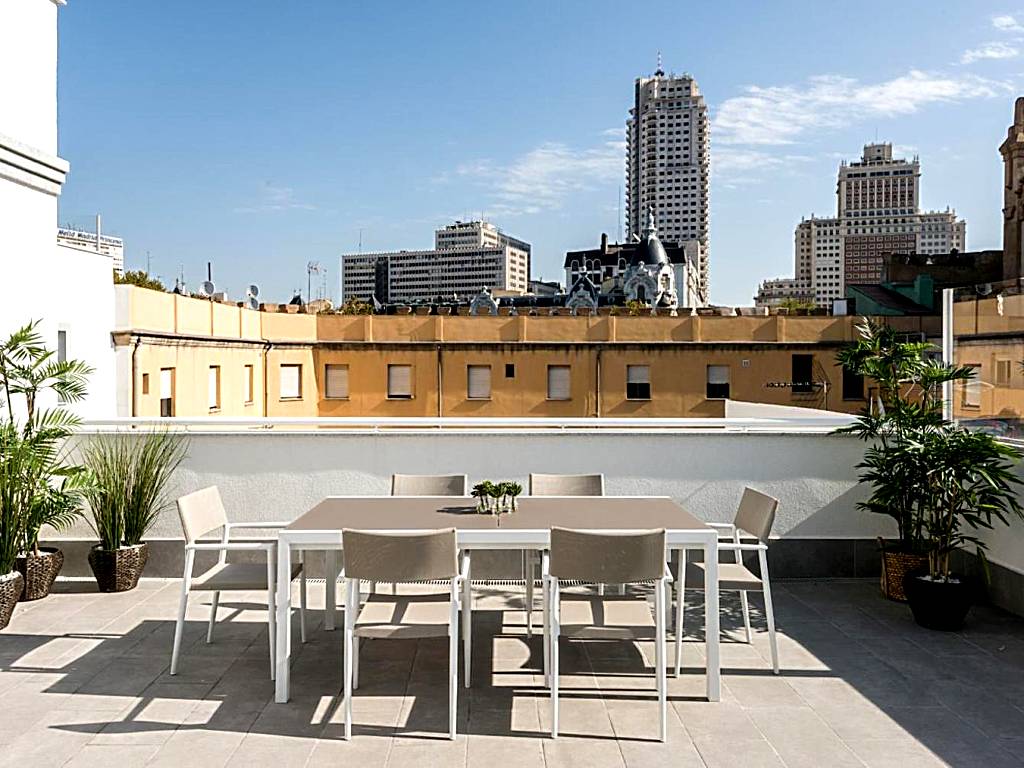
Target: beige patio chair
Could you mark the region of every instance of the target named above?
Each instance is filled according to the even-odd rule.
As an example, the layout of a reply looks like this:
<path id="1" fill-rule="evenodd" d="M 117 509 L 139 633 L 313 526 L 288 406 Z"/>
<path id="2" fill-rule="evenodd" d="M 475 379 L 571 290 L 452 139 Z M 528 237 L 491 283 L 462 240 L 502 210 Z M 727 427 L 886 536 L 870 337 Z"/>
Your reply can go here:
<path id="1" fill-rule="evenodd" d="M 464 675 L 467 688 L 470 682 L 471 650 L 470 606 L 466 597 L 470 581 L 470 557 L 465 553 L 458 557 L 455 529 L 425 532 L 386 534 L 345 529 L 341 534 L 346 564 L 346 605 L 344 639 L 344 697 L 345 739 L 351 739 L 353 692 L 359 685 L 359 642 L 361 638 L 398 639 L 449 637 L 449 738 L 456 739 L 459 613 L 461 607 L 464 650 Z M 398 595 L 370 594 L 365 603 L 360 604 L 360 584 L 362 580 L 401 582 L 444 580 L 450 582 L 447 593 Z"/>
<path id="2" fill-rule="evenodd" d="M 763 592 L 773 672 L 778 675 L 779 669 L 776 634 L 766 553 L 769 535 L 773 526 L 778 503 L 777 499 L 748 487 L 744 491 L 733 523 L 708 523 L 729 538 L 718 543 L 718 552 L 734 552 L 734 562 L 720 562 L 718 566 L 719 590 L 739 591 L 747 643 L 752 642 L 748 596 L 748 591 Z M 682 550 L 682 580 L 677 608 L 675 639 L 675 676 L 680 675 L 683 631 L 684 593 L 686 589 L 704 589 L 705 573 L 704 563 L 685 562 L 685 550 Z M 743 563 L 743 552 L 757 552 L 760 575 L 755 574 Z M 755 543 L 744 543 L 743 538 L 754 539 Z"/>
<path id="3" fill-rule="evenodd" d="M 467 475 L 417 475 L 393 474 L 391 496 L 467 496 Z"/>
<path id="4" fill-rule="evenodd" d="M 206 642 L 212 644 L 220 595 L 224 591 L 268 591 L 268 627 L 271 673 L 274 679 L 276 613 L 275 607 L 276 545 L 275 541 L 233 542 L 229 538 L 236 529 L 272 529 L 287 526 L 288 522 L 229 522 L 217 486 L 211 486 L 179 498 L 177 506 L 186 542 L 186 553 L 179 608 L 174 637 L 170 673 L 176 675 L 189 593 L 200 591 L 213 592 Z M 306 605 L 306 573 L 301 561 L 292 567 L 291 578 L 300 577 L 300 634 L 302 642 L 306 641 L 305 615 Z M 193 576 L 196 552 L 219 551 L 218 562 L 202 574 Z M 266 563 L 228 563 L 228 552 L 265 552 Z M 218 529 L 223 531 L 220 542 L 200 542 L 199 539 Z"/>
<path id="5" fill-rule="evenodd" d="M 596 533 L 552 527 L 550 551 L 542 554 L 544 589 L 544 656 L 546 677 L 551 691 L 552 711 L 552 738 L 559 736 L 559 638 L 613 641 L 651 639 L 655 641 L 655 668 L 660 716 L 659 739 L 665 742 L 667 731 L 666 628 L 666 599 L 672 578 L 666 563 L 666 538 L 664 530 L 642 531 L 622 533 Z M 653 616 L 645 597 L 618 595 L 610 596 L 581 593 L 561 593 L 562 581 L 627 584 L 641 582 L 655 582 L 655 607 Z"/>
<path id="6" fill-rule="evenodd" d="M 529 496 L 605 496 L 604 474 L 557 474 L 531 473 L 529 477 Z M 535 573 L 539 564 L 539 558 L 536 552 L 523 551 L 522 575 L 526 588 L 526 619 L 528 636 L 532 636 L 533 590 L 533 579 L 528 579 L 526 575 Z M 599 593 L 604 594 L 604 584 L 598 584 Z"/>

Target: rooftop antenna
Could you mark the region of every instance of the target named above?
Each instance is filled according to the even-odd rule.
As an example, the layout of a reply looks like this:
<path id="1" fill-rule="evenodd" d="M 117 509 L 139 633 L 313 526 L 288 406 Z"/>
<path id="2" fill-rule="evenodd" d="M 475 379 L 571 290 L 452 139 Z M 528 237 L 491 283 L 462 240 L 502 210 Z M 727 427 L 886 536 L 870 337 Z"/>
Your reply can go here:
<path id="1" fill-rule="evenodd" d="M 146 252 L 146 273 L 148 276 L 151 272 L 151 261 L 150 252 L 148 249 Z"/>
<path id="2" fill-rule="evenodd" d="M 656 76 L 665 75 L 662 67 L 662 55 L 660 50 L 658 50 L 657 55 L 657 68 L 655 74 Z"/>
<path id="3" fill-rule="evenodd" d="M 319 262 L 315 261 L 311 261 L 307 263 L 307 290 L 306 299 L 307 303 L 312 299 L 311 288 L 311 278 L 314 273 L 321 275 L 321 266 Z"/>
<path id="4" fill-rule="evenodd" d="M 363 228 L 359 228 L 358 251 L 361 255 L 362 250 L 363 232 Z"/>

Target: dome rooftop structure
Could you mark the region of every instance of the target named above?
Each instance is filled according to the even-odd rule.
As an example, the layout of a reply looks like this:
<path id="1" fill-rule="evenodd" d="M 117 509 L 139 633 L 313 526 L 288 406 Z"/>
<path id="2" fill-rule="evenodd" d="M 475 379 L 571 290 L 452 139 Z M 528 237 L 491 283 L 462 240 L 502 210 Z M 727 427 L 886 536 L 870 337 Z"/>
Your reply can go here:
<path id="1" fill-rule="evenodd" d="M 671 264 L 664 247 L 657 235 L 657 231 L 655 226 L 653 209 L 648 209 L 647 223 L 641 235 L 640 240 L 630 257 L 629 265 L 634 266 L 641 264 L 650 265 L 667 265 Z"/>

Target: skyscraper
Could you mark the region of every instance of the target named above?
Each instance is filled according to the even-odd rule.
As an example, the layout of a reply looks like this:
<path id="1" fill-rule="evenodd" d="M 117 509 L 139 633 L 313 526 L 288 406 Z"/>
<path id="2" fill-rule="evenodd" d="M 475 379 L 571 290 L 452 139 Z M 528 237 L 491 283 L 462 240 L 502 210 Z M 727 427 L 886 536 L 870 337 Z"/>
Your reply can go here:
<path id="1" fill-rule="evenodd" d="M 707 106 L 696 81 L 689 75 L 666 74 L 659 65 L 653 76 L 636 78 L 634 101 L 627 124 L 627 144 L 626 225 L 630 237 L 639 237 L 649 211 L 653 211 L 657 229 L 664 242 L 683 246 L 689 242 L 696 245 L 699 280 L 698 292 L 704 304 L 708 298 L 708 201 L 709 179 L 709 126 Z"/>

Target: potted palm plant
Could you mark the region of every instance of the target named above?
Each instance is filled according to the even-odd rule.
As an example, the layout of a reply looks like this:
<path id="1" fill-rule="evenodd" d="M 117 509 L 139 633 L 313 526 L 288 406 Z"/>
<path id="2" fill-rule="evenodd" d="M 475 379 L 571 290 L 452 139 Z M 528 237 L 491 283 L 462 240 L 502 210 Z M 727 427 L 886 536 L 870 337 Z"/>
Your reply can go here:
<path id="1" fill-rule="evenodd" d="M 90 550 L 88 560 L 101 592 L 121 592 L 135 588 L 148 560 L 148 544 L 142 541 L 162 511 L 171 506 L 167 491 L 171 477 L 185 456 L 188 444 L 183 437 L 167 431 L 157 431 L 148 433 L 102 435 L 90 441 L 84 448 L 84 462 L 91 475 L 91 482 L 84 492 L 91 514 L 90 522 L 100 542 Z"/>
<path id="2" fill-rule="evenodd" d="M 86 381 L 92 369 L 80 361 L 57 359 L 53 351 L 47 350 L 38 328 L 40 322 L 34 321 L 16 330 L 0 347 L 0 384 L 4 431 L 2 452 L 4 467 L 0 475 L 0 496 L 7 532 L 20 531 L 20 538 L 16 543 L 14 566 L 23 577 L 19 599 L 32 600 L 47 596 L 63 564 L 63 554 L 58 548 L 39 546 L 40 533 L 45 527 L 61 530 L 73 524 L 80 514 L 81 502 L 80 491 L 86 481 L 82 468 L 71 463 L 68 457 L 67 440 L 79 422 L 77 417 L 63 406 L 80 401 L 86 395 Z M 56 395 L 59 406 L 43 407 L 41 397 L 46 391 Z"/>
<path id="3" fill-rule="evenodd" d="M 25 482 L 25 465 L 30 462 L 29 450 L 15 427 L 8 422 L 0 423 L 0 629 L 7 626 L 22 592 L 24 581 L 22 574 L 15 567 L 24 536 L 26 517 L 24 510 L 31 501 L 32 486 Z"/>
<path id="4" fill-rule="evenodd" d="M 976 535 L 981 529 L 992 529 L 997 521 L 1005 526 L 1012 517 L 1024 518 L 1024 513 L 1017 499 L 1017 487 L 1022 483 L 1012 470 L 1021 453 L 985 433 L 970 431 L 953 424 L 944 424 L 927 430 L 914 441 L 910 449 L 919 453 L 925 476 L 922 526 L 927 555 L 927 569 L 922 573 L 907 575 L 905 581 L 907 599 L 917 623 L 931 629 L 954 631 L 961 628 L 972 603 L 972 588 L 969 582 L 952 568 L 952 554 L 968 545 L 973 545 L 984 567 L 986 545 Z"/>
<path id="5" fill-rule="evenodd" d="M 870 444 L 857 468 L 861 470 L 860 481 L 872 487 L 868 499 L 858 504 L 858 508 L 891 517 L 896 522 L 897 536 L 895 541 L 879 540 L 882 560 L 881 590 L 888 599 L 905 601 L 904 583 L 906 575 L 924 569 L 928 561 L 929 544 L 926 538 L 925 518 L 929 484 L 927 459 L 917 447 L 923 435 L 943 424 L 941 392 L 943 382 L 968 379 L 972 374 L 970 368 L 942 364 L 933 359 L 934 346 L 928 343 L 907 340 L 890 327 L 866 318 L 858 328 L 861 338 L 839 351 L 836 359 L 842 367 L 869 380 L 873 385 L 870 402 L 855 424 L 838 431 L 857 435 Z"/>

